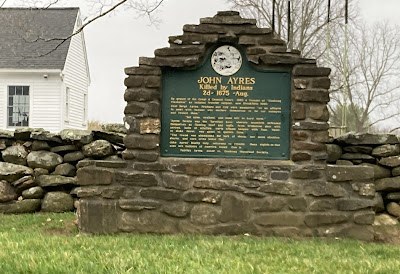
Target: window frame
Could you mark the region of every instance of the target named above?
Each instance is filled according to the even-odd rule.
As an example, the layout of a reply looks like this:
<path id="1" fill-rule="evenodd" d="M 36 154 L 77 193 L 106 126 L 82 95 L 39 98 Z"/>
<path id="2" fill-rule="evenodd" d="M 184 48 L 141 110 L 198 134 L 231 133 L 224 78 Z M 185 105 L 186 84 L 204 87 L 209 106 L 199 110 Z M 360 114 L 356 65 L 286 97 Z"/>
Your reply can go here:
<path id="1" fill-rule="evenodd" d="M 6 113 L 5 117 L 6 121 L 6 127 L 9 128 L 22 128 L 29 127 L 31 122 L 31 118 L 32 100 L 32 85 L 28 83 L 15 83 L 17 84 L 11 83 L 13 84 L 7 84 L 6 87 L 6 98 L 7 96 L 6 103 Z M 15 87 L 15 91 L 17 87 L 28 88 L 28 95 L 20 94 L 23 96 L 28 96 L 27 103 L 28 108 L 27 117 L 27 125 L 10 125 L 10 118 L 9 111 L 10 107 L 15 107 L 14 100 L 12 106 L 10 104 L 10 87 Z M 22 94 L 24 91 L 24 89 L 22 89 Z"/>

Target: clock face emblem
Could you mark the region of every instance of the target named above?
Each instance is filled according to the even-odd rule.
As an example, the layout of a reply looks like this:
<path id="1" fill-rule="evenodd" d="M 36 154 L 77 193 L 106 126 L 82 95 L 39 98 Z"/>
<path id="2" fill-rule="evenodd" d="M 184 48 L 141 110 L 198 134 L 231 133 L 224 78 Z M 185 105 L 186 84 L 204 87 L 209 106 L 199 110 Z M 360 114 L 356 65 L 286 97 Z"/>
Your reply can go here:
<path id="1" fill-rule="evenodd" d="M 235 47 L 228 45 L 224 45 L 217 48 L 213 53 L 211 57 L 211 64 L 214 70 L 219 74 L 223 76 L 229 76 L 235 74 L 241 68 L 242 62 L 242 57 L 239 51 Z"/>

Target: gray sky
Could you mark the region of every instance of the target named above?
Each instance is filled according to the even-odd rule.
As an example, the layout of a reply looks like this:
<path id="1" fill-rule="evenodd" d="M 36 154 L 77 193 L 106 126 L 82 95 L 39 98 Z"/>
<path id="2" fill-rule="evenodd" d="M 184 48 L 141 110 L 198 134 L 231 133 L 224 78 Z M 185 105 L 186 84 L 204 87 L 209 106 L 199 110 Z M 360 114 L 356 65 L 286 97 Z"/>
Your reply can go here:
<path id="1" fill-rule="evenodd" d="M 139 18 L 130 10 L 121 10 L 110 16 L 102 18 L 87 27 L 84 32 L 85 36 L 92 82 L 89 91 L 89 120 L 97 120 L 101 122 L 115 122 L 122 123 L 124 108 L 126 104 L 123 99 L 123 94 L 125 90 L 123 83 L 125 77 L 124 68 L 138 65 L 138 60 L 140 56 L 152 57 L 155 49 L 168 46 L 168 36 L 182 34 L 182 28 L 184 24 L 198 24 L 200 18 L 214 16 L 218 10 L 229 10 L 229 6 L 222 0 L 166 0 L 158 11 L 157 16 L 161 21 L 159 27 L 151 26 L 147 18 Z M 385 19 L 400 25 L 400 0 L 358 0 L 362 15 L 367 22 L 372 22 L 381 19 Z M 91 11 L 87 4 L 88 0 L 68 0 L 64 6 L 80 6 L 84 18 Z"/>

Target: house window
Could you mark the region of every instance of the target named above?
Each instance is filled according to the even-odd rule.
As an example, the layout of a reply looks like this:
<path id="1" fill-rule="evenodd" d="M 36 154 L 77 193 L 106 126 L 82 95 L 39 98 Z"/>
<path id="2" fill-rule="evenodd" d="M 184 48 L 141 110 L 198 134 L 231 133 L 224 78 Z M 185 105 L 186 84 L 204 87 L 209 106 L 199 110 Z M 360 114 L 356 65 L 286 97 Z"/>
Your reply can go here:
<path id="1" fill-rule="evenodd" d="M 29 126 L 29 86 L 8 86 L 8 127 L 20 127 Z"/>
<path id="2" fill-rule="evenodd" d="M 65 121 L 68 121 L 69 119 L 69 113 L 70 109 L 69 105 L 70 103 L 70 89 L 68 88 L 66 88 L 65 99 Z"/>

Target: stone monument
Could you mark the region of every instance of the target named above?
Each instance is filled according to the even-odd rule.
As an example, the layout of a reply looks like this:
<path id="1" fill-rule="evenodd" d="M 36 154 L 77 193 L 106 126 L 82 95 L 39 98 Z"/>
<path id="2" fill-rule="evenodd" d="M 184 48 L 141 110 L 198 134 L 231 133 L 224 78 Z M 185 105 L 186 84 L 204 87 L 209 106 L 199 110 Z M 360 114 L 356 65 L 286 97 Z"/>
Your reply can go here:
<path id="1" fill-rule="evenodd" d="M 267 28 L 257 28 L 255 20 L 242 18 L 236 11 L 219 12 L 215 17 L 201 19 L 199 25 L 184 25 L 182 35 L 169 37 L 170 47 L 155 50 L 155 58 L 140 58 L 138 67 L 126 68 L 125 121 L 129 131 L 125 140 L 124 162 L 106 161 L 81 161 L 77 175 L 81 190 L 78 213 L 80 231 L 91 233 L 177 233 L 240 234 L 290 236 L 342 236 L 368 240 L 372 239 L 371 225 L 374 219 L 373 204 L 374 190 L 364 191 L 373 178 L 373 168 L 364 166 L 330 166 L 326 164 L 328 134 L 329 68 L 317 67 L 316 60 L 303 58 L 298 50 L 288 50 L 285 43 Z"/>

